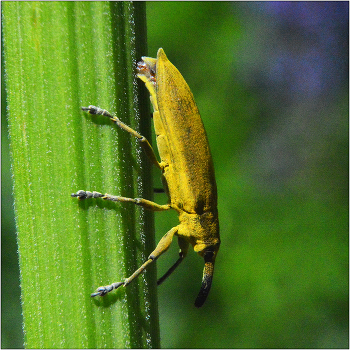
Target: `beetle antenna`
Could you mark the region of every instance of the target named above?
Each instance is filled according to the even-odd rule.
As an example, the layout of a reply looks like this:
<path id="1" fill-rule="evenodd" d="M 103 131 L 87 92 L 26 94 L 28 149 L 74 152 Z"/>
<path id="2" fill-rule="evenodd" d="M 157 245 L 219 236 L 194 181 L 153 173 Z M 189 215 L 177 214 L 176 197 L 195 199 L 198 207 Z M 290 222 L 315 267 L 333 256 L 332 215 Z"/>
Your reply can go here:
<path id="1" fill-rule="evenodd" d="M 158 285 L 159 285 L 164 282 L 166 278 L 170 276 L 170 275 L 183 260 L 185 256 L 184 255 L 181 251 L 180 253 L 180 257 L 178 259 L 162 277 L 158 279 L 157 284 Z"/>
<path id="2" fill-rule="evenodd" d="M 209 251 L 204 255 L 205 263 L 203 274 L 202 283 L 200 291 L 195 301 L 195 305 L 197 308 L 201 307 L 204 303 L 208 295 L 211 288 L 213 276 L 214 266 L 213 256 L 213 252 Z"/>

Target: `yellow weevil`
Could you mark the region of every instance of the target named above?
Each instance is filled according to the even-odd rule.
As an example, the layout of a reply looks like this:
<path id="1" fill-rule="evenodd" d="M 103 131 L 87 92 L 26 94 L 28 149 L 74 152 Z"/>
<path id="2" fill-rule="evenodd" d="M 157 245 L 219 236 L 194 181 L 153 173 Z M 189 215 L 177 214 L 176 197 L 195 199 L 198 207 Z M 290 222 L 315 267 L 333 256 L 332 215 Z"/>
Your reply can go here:
<path id="1" fill-rule="evenodd" d="M 92 106 L 81 108 L 91 114 L 107 116 L 120 127 L 136 137 L 154 165 L 161 169 L 164 188 L 169 197 L 169 204 L 162 205 L 140 198 L 128 198 L 81 190 L 71 195 L 80 199 L 95 198 L 121 202 L 130 202 L 154 211 L 160 211 L 172 209 L 178 211 L 180 224 L 167 232 L 160 241 L 155 249 L 149 256 L 147 261 L 129 277 L 123 281 L 99 288 L 91 296 L 102 296 L 121 286 L 126 286 L 144 271 L 146 267 L 154 261 L 169 248 L 174 235 L 178 237 L 179 250 L 179 258 L 163 277 L 158 280 L 158 286 L 170 275 L 186 256 L 189 244 L 193 246 L 195 252 L 204 258 L 205 262 L 201 288 L 195 302 L 195 307 L 201 307 L 206 299 L 211 287 L 215 260 L 220 244 L 217 204 L 217 192 L 212 159 L 206 134 L 199 112 L 189 87 L 178 70 L 167 58 L 161 47 L 157 54 L 157 58 L 142 57 L 142 61 L 137 66 L 138 76 L 145 84 L 150 93 L 150 97 L 154 110 L 153 119 L 159 153 L 162 162 L 158 162 L 151 145 L 144 137 L 120 121 L 117 117 L 98 107 Z"/>

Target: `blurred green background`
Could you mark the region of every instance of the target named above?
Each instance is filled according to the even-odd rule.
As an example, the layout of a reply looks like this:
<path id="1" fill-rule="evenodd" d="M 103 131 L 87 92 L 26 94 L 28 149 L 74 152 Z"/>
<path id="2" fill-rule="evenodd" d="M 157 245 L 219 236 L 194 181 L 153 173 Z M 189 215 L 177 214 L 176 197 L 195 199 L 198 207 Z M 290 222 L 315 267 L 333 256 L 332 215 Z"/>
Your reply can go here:
<path id="1" fill-rule="evenodd" d="M 348 2 L 147 2 L 148 42 L 148 56 L 155 57 L 158 47 L 163 47 L 169 59 L 181 72 L 192 89 L 206 128 L 214 160 L 219 198 L 219 209 L 222 243 L 217 260 L 213 286 L 206 304 L 199 310 L 193 304 L 200 287 L 203 265 L 202 259 L 192 252 L 172 276 L 159 287 L 159 306 L 162 348 L 348 348 L 349 309 L 348 296 L 348 118 L 349 114 L 348 83 Z M 5 109 L 2 105 L 2 347 L 23 347 L 18 264 L 11 189 L 11 180 Z M 157 240 L 178 222 L 176 213 L 156 213 L 156 230 Z M 162 275 L 177 257 L 177 247 L 174 243 L 172 249 L 158 261 L 158 275 Z M 166 202 L 165 194 L 155 194 L 155 202 Z M 155 186 L 161 186 L 159 173 L 154 170 Z"/>

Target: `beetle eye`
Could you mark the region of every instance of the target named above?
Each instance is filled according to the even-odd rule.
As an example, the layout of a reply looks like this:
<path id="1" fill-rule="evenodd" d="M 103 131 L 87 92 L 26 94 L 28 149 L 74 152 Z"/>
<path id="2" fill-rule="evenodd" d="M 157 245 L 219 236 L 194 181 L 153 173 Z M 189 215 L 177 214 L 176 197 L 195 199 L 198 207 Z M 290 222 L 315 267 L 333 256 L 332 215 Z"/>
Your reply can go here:
<path id="1" fill-rule="evenodd" d="M 210 262 L 214 261 L 213 260 L 214 254 L 214 249 L 212 248 L 208 248 L 211 250 L 206 250 L 206 253 L 205 251 L 203 258 L 204 256 L 205 263 Z"/>

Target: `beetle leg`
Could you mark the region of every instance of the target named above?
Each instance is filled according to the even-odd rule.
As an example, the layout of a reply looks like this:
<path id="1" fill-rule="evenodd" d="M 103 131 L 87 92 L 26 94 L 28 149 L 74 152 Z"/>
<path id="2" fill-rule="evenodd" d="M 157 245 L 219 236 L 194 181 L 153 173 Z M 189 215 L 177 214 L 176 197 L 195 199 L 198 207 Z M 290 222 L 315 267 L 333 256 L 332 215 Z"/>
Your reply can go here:
<path id="1" fill-rule="evenodd" d="M 153 191 L 155 193 L 165 193 L 165 189 L 163 188 L 154 188 Z"/>
<path id="2" fill-rule="evenodd" d="M 149 256 L 147 261 L 129 277 L 122 282 L 117 282 L 107 286 L 103 286 L 98 288 L 96 292 L 91 294 L 91 297 L 99 296 L 103 296 L 113 290 L 118 288 L 123 285 L 124 287 L 131 283 L 134 279 L 138 277 L 147 267 L 149 265 L 154 261 L 162 254 L 167 251 L 172 241 L 174 234 L 176 234 L 178 230 L 178 227 L 174 227 L 165 234 L 159 242 L 156 248 Z"/>
<path id="3" fill-rule="evenodd" d="M 159 279 L 158 278 L 157 285 L 158 285 L 162 284 L 172 273 L 183 260 L 186 257 L 188 249 L 189 244 L 186 240 L 181 237 L 178 237 L 178 242 L 180 249 L 179 253 L 179 257 L 178 259 L 163 276 Z"/>
<path id="4" fill-rule="evenodd" d="M 95 115 L 101 115 L 109 117 L 112 121 L 122 129 L 128 132 L 132 135 L 137 138 L 148 157 L 153 164 L 160 169 L 162 169 L 163 168 L 161 164 L 162 163 L 159 163 L 152 147 L 146 138 L 137 132 L 127 125 L 120 121 L 121 120 L 117 117 L 112 115 L 107 111 L 98 107 L 90 105 L 89 107 L 82 107 L 83 112 L 84 111 L 88 111 L 90 114 Z"/>
<path id="5" fill-rule="evenodd" d="M 162 211 L 172 209 L 170 204 L 161 205 L 151 201 L 141 198 L 131 198 L 100 193 L 95 191 L 92 192 L 88 191 L 80 190 L 76 193 L 71 194 L 72 197 L 77 197 L 81 200 L 91 198 L 101 198 L 107 200 L 118 202 L 130 202 L 149 210 L 156 211 Z"/>

